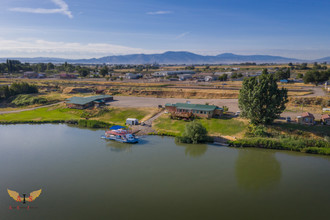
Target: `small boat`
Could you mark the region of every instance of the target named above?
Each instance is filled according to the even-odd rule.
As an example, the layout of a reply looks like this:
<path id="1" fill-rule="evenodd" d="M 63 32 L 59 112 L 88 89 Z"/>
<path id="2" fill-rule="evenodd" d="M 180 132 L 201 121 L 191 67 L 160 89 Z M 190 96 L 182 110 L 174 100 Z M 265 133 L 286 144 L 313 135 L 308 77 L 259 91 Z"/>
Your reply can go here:
<path id="1" fill-rule="evenodd" d="M 115 126 L 110 127 L 110 130 L 106 131 L 104 135 L 101 136 L 101 138 L 109 140 L 113 140 L 124 143 L 136 143 L 138 142 L 138 138 L 137 137 L 122 126 L 115 125 Z"/>

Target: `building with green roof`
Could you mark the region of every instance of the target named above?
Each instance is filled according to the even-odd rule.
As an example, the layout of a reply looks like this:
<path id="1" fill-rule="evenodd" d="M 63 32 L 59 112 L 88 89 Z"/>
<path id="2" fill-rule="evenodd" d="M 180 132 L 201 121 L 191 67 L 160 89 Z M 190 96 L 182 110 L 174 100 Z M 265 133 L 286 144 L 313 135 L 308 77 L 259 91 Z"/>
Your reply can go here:
<path id="1" fill-rule="evenodd" d="M 101 105 L 107 103 L 105 102 L 112 101 L 113 99 L 113 97 L 109 95 L 100 95 L 96 96 L 80 97 L 73 97 L 69 98 L 66 100 L 66 104 L 69 108 L 82 109 L 88 108 L 93 106 L 97 107 Z"/>
<path id="2" fill-rule="evenodd" d="M 213 105 L 192 104 L 188 103 L 181 103 L 171 104 L 169 103 L 165 105 L 165 109 L 174 116 L 177 117 L 189 118 L 195 116 L 205 118 L 220 117 L 223 113 L 223 109 L 217 106 Z"/>

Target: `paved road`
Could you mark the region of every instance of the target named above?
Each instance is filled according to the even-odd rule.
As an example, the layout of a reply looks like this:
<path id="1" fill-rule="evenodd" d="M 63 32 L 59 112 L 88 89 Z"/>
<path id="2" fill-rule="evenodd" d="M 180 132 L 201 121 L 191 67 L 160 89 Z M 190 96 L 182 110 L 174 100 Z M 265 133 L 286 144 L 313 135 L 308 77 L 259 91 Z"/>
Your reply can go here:
<path id="1" fill-rule="evenodd" d="M 317 87 L 312 87 L 309 89 L 313 90 L 313 94 L 310 94 L 302 96 L 295 96 L 298 97 L 313 97 L 322 96 L 326 96 L 326 94 L 322 88 L 325 86 L 319 86 Z"/>
<path id="2" fill-rule="evenodd" d="M 20 112 L 33 110 L 46 107 L 49 107 L 63 103 L 65 102 L 59 102 L 57 103 L 56 103 L 48 105 L 41 106 L 30 108 L 17 110 L 9 111 L 0 111 L 0 114 L 4 114 L 15 113 Z"/>

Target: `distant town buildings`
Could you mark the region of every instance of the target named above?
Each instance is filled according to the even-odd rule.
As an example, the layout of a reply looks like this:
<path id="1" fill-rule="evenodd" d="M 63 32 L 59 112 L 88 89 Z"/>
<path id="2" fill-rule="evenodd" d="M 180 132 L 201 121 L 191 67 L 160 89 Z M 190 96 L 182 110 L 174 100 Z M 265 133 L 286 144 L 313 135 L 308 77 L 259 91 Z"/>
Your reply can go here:
<path id="1" fill-rule="evenodd" d="M 159 77 L 164 76 L 162 77 L 171 76 L 178 75 L 187 74 L 191 74 L 191 75 L 195 74 L 195 71 L 185 70 L 182 70 L 178 71 L 158 71 L 153 73 L 152 75 L 156 77 Z"/>
<path id="2" fill-rule="evenodd" d="M 126 73 L 125 78 L 128 79 L 138 79 L 142 77 L 142 75 L 140 74 L 130 73 Z"/>

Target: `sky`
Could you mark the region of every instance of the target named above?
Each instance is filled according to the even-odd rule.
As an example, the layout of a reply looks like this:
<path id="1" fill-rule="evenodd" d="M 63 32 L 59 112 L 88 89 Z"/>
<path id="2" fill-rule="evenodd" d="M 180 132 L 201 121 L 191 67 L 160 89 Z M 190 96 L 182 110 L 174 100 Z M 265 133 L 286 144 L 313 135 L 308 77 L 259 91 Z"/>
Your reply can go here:
<path id="1" fill-rule="evenodd" d="M 25 0 L 0 0 L 0 57 L 51 57 L 74 58 L 87 58 L 140 53 L 161 53 L 167 51 L 187 51 L 204 55 L 215 55 L 223 53 L 232 53 L 245 55 L 260 54 L 274 55 L 304 59 L 315 59 L 330 56 L 330 0 L 324 0 L 161 0 Z"/>

